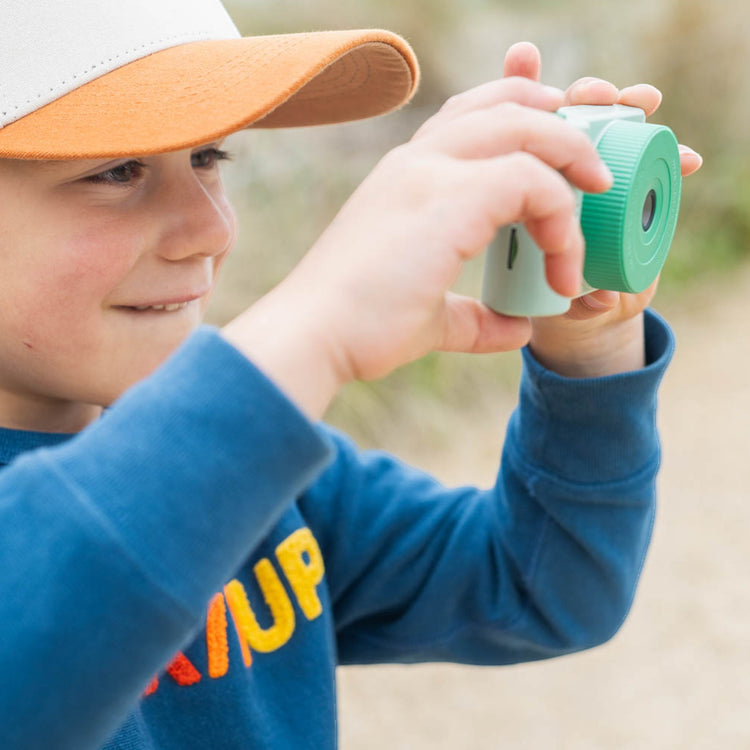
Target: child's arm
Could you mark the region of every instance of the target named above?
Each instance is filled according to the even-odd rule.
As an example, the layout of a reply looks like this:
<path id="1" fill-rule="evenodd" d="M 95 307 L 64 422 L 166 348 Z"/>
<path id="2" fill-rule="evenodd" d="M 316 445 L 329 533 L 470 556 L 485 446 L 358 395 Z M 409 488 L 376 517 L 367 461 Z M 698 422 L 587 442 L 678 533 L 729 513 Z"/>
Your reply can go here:
<path id="1" fill-rule="evenodd" d="M 646 316 L 647 367 L 606 378 L 568 379 L 542 368 L 526 351 L 519 405 L 508 426 L 497 483 L 490 491 L 469 487 L 447 489 L 432 478 L 378 451 L 357 451 L 345 437 L 337 436 L 337 461 L 304 496 L 301 509 L 321 545 L 338 628 L 338 652 L 343 663 L 442 661 L 501 664 L 553 657 L 601 644 L 617 631 L 630 608 L 650 538 L 655 506 L 655 480 L 659 464 L 659 445 L 655 422 L 656 391 L 672 350 L 672 338 L 664 322 L 649 312 Z"/>
<path id="2" fill-rule="evenodd" d="M 387 155 L 358 189 L 314 247 L 281 285 L 224 329 L 224 335 L 262 368 L 311 416 L 318 417 L 341 385 L 351 380 L 378 378 L 434 349 L 473 352 L 500 351 L 523 346 L 531 333 L 528 320 L 498 315 L 476 301 L 448 292 L 464 262 L 480 254 L 502 224 L 524 220 L 547 257 L 547 275 L 554 289 L 572 296 L 579 285 L 583 243 L 569 181 L 585 191 L 602 191 L 611 185 L 611 177 L 588 138 L 552 113 L 563 104 L 563 92 L 518 77 L 487 84 L 452 99 L 405 144 Z"/>
<path id="3" fill-rule="evenodd" d="M 493 491 L 452 490 L 380 453 L 359 453 L 339 437 L 339 461 L 306 495 L 302 507 L 322 546 L 339 629 L 338 649 L 343 662 L 454 660 L 482 663 L 500 663 L 553 656 L 601 643 L 616 631 L 629 609 L 649 540 L 653 519 L 659 448 L 654 415 L 658 384 L 671 355 L 672 338 L 663 321 L 643 311 L 655 288 L 637 296 L 598 292 L 576 301 L 569 315 L 532 323 L 531 354 L 526 351 L 520 405 L 510 424 L 498 481 Z M 466 132 L 477 107 L 490 106 L 511 86 L 523 85 L 517 77 L 458 96 L 417 137 L 433 135 L 455 124 L 457 132 Z M 618 100 L 653 112 L 661 97 L 653 87 L 639 86 L 618 93 L 610 83 L 598 82 L 588 88 L 579 83 L 565 93 L 565 103 L 609 104 Z M 439 253 L 451 216 L 447 210 L 429 214 L 435 227 L 431 247 Z M 573 264 L 571 244 L 558 255 L 548 254 L 548 275 L 554 285 L 559 261 Z M 538 64 L 518 59 L 512 49 L 507 66 L 538 77 Z M 700 157 L 686 149 L 682 155 L 683 175 L 700 167 Z M 498 332 L 501 318 L 490 319 L 470 330 Z M 454 348 L 482 350 L 470 336 Z M 451 198 L 464 209 L 463 192 L 454 189 Z M 406 260 L 418 248 L 399 248 Z M 418 295 L 425 281 L 416 278 L 414 290 Z M 444 324 L 446 308 L 436 303 Z M 510 191 L 523 183 L 504 183 Z M 501 335 L 492 344 L 502 349 Z M 505 345 L 513 339 L 506 328 Z"/>

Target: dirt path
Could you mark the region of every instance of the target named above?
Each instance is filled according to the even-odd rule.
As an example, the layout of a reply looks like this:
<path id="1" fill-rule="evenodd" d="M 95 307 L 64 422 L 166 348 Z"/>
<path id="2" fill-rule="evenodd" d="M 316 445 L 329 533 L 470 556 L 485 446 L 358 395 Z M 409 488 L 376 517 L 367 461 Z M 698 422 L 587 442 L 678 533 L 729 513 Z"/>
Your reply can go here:
<path id="1" fill-rule="evenodd" d="M 342 750 L 423 750 L 520 748 L 537 750 L 631 750 L 702 749 L 745 750 L 750 744 L 750 413 L 750 267 L 738 273 L 730 287 L 680 304 L 663 308 L 678 336 L 678 351 L 661 390 L 660 412 L 664 457 L 660 483 L 660 508 L 653 542 L 632 614 L 613 642 L 588 653 L 537 664 L 482 669 L 454 666 L 375 667 L 342 669 L 340 697 Z M 460 469 L 444 455 L 419 462 L 448 481 L 474 481 L 492 476 L 492 450 L 477 462 L 463 455 Z M 513 403 L 501 401 L 486 428 L 495 431 L 499 414 L 502 423 Z"/>

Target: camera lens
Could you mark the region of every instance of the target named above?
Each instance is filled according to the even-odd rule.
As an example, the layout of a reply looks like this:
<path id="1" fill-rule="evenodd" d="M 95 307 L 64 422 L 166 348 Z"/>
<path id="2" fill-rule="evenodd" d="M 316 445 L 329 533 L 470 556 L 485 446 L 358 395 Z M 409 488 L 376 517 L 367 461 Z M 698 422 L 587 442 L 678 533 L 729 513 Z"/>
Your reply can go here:
<path id="1" fill-rule="evenodd" d="M 643 231 L 648 231 L 652 224 L 655 216 L 656 206 L 656 193 L 652 188 L 647 195 L 643 205 L 642 216 L 642 225 Z"/>
<path id="2" fill-rule="evenodd" d="M 584 277 L 589 287 L 634 293 L 644 291 L 654 280 L 664 264 L 675 230 L 681 192 L 679 149 L 676 138 L 668 127 L 641 122 L 618 120 L 610 123 L 595 146 L 614 176 L 614 186 L 604 193 L 584 193 L 581 211 L 581 225 L 586 243 Z"/>

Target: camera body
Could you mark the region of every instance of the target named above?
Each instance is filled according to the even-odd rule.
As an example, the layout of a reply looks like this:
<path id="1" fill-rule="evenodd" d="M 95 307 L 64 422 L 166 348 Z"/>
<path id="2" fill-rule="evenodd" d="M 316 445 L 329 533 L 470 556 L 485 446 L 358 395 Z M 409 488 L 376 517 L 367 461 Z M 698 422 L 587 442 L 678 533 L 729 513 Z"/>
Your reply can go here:
<path id="1" fill-rule="evenodd" d="M 642 109 L 621 105 L 579 105 L 560 108 L 557 114 L 587 134 L 613 175 L 615 184 L 604 194 L 589 194 L 575 189 L 576 207 L 586 245 L 584 269 L 579 296 L 597 289 L 636 293 L 645 290 L 657 277 L 665 262 L 675 232 L 681 193 L 681 172 L 677 140 L 669 127 L 646 123 Z M 546 282 L 543 253 L 521 223 L 502 227 L 486 253 L 481 299 L 489 307 L 503 314 L 521 316 L 542 316 L 562 314 L 568 310 L 571 300 L 553 291 Z"/>

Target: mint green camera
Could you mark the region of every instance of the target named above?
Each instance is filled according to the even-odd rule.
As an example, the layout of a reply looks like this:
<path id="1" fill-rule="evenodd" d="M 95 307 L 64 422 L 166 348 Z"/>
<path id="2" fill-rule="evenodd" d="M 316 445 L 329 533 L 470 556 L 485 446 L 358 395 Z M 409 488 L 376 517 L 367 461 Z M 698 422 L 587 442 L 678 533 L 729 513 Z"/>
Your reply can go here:
<path id="1" fill-rule="evenodd" d="M 677 139 L 668 127 L 646 123 L 643 110 L 622 105 L 603 106 L 581 105 L 560 108 L 558 114 L 585 132 L 595 145 L 600 156 L 615 177 L 613 187 L 604 194 L 586 194 L 576 190 L 577 210 L 586 244 L 581 295 L 597 289 L 636 293 L 645 290 L 656 278 L 664 265 L 676 228 L 681 192 L 680 160 Z M 543 254 L 522 224 L 501 228 L 486 254 L 481 298 L 486 305 L 500 313 L 517 316 L 542 316 L 562 314 L 569 309 L 570 299 L 554 292 L 546 282 Z"/>

